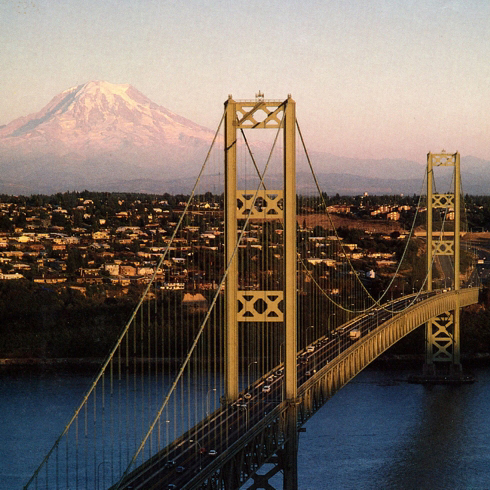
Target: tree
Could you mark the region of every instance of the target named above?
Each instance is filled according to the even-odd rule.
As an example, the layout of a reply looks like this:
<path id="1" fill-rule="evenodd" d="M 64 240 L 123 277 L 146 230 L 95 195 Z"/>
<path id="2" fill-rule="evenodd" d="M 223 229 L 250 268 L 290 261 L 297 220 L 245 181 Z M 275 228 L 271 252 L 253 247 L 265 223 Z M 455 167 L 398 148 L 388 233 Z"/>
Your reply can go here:
<path id="1" fill-rule="evenodd" d="M 84 267 L 84 259 L 79 249 L 77 248 L 70 248 L 68 251 L 68 256 L 66 262 L 67 273 L 68 272 L 72 274 L 76 272 L 80 268 Z"/>
<path id="2" fill-rule="evenodd" d="M 14 223 L 11 221 L 7 215 L 1 215 L 0 218 L 0 230 L 4 231 L 9 232 L 13 231 L 14 227 Z"/>

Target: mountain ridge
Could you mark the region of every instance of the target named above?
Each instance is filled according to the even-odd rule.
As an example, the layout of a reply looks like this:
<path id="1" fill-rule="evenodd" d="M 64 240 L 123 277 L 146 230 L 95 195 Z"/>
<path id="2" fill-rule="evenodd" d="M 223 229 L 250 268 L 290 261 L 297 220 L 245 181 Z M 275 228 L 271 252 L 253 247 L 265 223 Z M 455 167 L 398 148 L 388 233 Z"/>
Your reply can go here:
<path id="1" fill-rule="evenodd" d="M 183 191 L 179 182 L 190 182 L 196 178 L 215 133 L 155 103 L 129 84 L 114 84 L 98 80 L 71 87 L 57 95 L 40 111 L 16 119 L 0 128 L 0 192 L 48 193 L 89 188 L 110 191 L 148 180 L 148 186 L 154 188 L 157 181 L 163 187 L 161 192 Z M 357 194 L 365 192 L 376 193 L 412 193 L 417 180 L 421 185 L 425 170 L 422 164 L 402 159 L 356 159 L 313 151 L 309 155 L 324 186 L 337 185 L 339 193 Z M 490 188 L 489 162 L 475 157 L 462 157 L 465 192 L 476 193 L 488 193 Z M 252 149 L 258 157 L 267 157 L 266 146 L 259 144 Z M 308 169 L 306 162 L 298 160 L 298 174 Z M 298 192 L 304 192 L 308 188 L 298 179 Z"/>

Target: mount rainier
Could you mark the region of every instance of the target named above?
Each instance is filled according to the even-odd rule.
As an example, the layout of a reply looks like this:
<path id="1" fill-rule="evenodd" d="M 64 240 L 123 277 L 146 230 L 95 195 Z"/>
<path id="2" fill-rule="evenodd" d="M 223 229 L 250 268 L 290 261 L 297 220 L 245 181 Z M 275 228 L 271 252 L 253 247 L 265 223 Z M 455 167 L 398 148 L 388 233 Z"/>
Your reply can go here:
<path id="1" fill-rule="evenodd" d="M 0 193 L 21 194 L 51 193 L 76 190 L 189 193 L 214 138 L 214 132 L 168 110 L 156 104 L 129 84 L 113 84 L 103 81 L 92 81 L 64 91 L 55 97 L 39 112 L 19 118 L 0 128 Z M 309 151 L 322 190 L 330 194 L 383 194 L 420 193 L 423 179 L 425 154 L 418 163 L 401 159 L 352 159 L 319 152 Z M 489 161 L 462 155 L 461 171 L 465 192 L 472 194 L 488 194 L 490 187 Z M 311 176 L 307 175 L 307 166 L 302 165 L 298 159 L 298 193 L 311 192 Z M 259 142 L 253 148 L 255 157 L 266 159 L 270 149 Z M 218 189 L 211 175 L 208 190 Z M 276 185 L 281 185 L 282 177 L 278 175 L 272 176 Z"/>
<path id="2" fill-rule="evenodd" d="M 82 85 L 71 88 L 54 97 L 41 111 L 15 120 L 0 129 L 0 188 L 2 192 L 30 193 L 100 188 L 106 190 L 113 190 L 124 181 L 159 178 L 166 181 L 183 173 L 196 174 L 195 162 L 202 161 L 214 136 L 213 132 L 154 103 L 131 85 L 117 85 L 102 81 L 92 81 Z"/>

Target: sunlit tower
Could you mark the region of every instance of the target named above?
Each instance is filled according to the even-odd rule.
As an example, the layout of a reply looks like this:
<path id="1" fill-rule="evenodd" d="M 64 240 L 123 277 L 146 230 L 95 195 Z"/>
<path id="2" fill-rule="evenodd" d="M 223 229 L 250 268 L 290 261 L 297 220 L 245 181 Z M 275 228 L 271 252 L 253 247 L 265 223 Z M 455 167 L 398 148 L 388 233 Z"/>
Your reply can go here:
<path id="1" fill-rule="evenodd" d="M 459 152 L 452 154 L 448 153 L 444 152 L 437 154 L 428 153 L 427 160 L 427 291 L 433 291 L 433 275 L 435 260 L 438 256 L 452 257 L 453 261 L 451 285 L 458 292 L 460 288 L 460 205 L 461 201 L 460 182 L 460 157 Z M 426 357 L 424 367 L 424 375 L 435 380 L 440 376 L 460 377 L 461 373 L 460 350 L 460 308 L 458 307 L 431 319 L 426 325 Z M 433 190 L 435 186 L 434 171 L 441 167 L 452 167 L 453 171 L 452 176 L 451 189 L 446 193 L 437 193 Z M 448 216 L 450 211 L 454 212 L 454 230 L 448 230 L 449 224 Z M 439 220 L 434 220 L 434 210 L 441 211 Z"/>
<path id="2" fill-rule="evenodd" d="M 226 308 L 226 352 L 225 401 L 229 404 L 239 397 L 239 345 L 238 322 L 283 322 L 285 343 L 284 382 L 284 392 L 288 405 L 286 425 L 287 441 L 282 462 L 284 474 L 284 489 L 289 490 L 297 489 L 297 373 L 296 369 L 297 339 L 296 294 L 296 150 L 295 146 L 296 128 L 295 102 L 290 96 L 284 101 L 266 100 L 260 91 L 254 100 L 234 100 L 231 95 L 225 103 L 225 258 L 229 268 L 225 286 Z M 255 216 L 259 219 L 282 219 L 284 234 L 284 285 L 282 291 L 242 291 L 238 290 L 237 241 L 237 220 Z M 281 129 L 283 133 L 283 190 L 237 190 L 237 131 L 244 129 L 265 129 L 270 128 Z M 273 214 L 262 213 L 256 204 L 258 200 L 266 203 L 263 209 L 275 209 Z M 258 311 L 254 306 L 259 297 L 265 304 L 265 311 Z M 284 202 L 281 208 L 276 206 L 278 198 Z M 276 307 L 280 301 L 284 305 L 282 311 Z M 237 200 L 241 201 L 243 206 L 237 210 Z M 253 199 L 245 199 L 245 195 L 252 195 Z M 243 307 L 239 312 L 238 303 Z M 269 312 L 274 312 L 274 316 L 269 316 Z"/>

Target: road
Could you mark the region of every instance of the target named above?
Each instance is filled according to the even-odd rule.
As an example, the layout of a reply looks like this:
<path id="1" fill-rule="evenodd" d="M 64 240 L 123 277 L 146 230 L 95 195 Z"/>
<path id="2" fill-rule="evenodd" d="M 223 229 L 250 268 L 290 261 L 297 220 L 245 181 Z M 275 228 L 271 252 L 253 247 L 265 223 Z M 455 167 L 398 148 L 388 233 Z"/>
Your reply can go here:
<path id="1" fill-rule="evenodd" d="M 254 383 L 247 392 L 242 393 L 239 399 L 230 405 L 219 409 L 209 416 L 200 424 L 166 448 L 130 475 L 119 488 L 123 489 L 178 489 L 184 487 L 194 476 L 211 463 L 249 430 L 282 401 L 283 379 L 284 375 L 282 365 L 279 365 L 265 377 Z M 440 290 L 402 297 L 371 311 L 338 328 L 329 335 L 317 340 L 297 355 L 298 388 L 318 371 L 358 340 L 408 306 L 442 292 Z"/>

